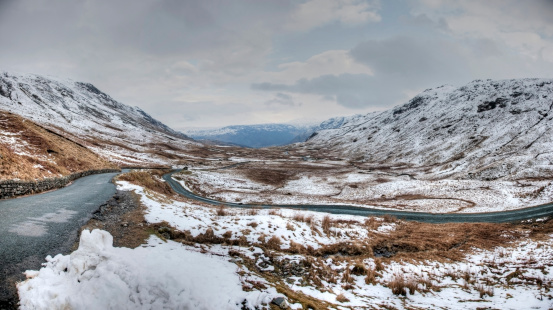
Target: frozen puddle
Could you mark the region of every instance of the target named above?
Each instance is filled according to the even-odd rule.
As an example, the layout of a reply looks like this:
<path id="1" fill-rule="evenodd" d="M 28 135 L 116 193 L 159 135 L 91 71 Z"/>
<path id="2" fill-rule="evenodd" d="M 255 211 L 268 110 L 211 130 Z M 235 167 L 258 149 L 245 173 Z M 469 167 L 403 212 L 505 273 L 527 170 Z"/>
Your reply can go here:
<path id="1" fill-rule="evenodd" d="M 77 211 L 74 211 L 65 209 L 61 209 L 54 213 L 47 213 L 39 217 L 34 218 L 32 217 L 21 223 L 13 224 L 8 231 L 16 234 L 21 236 L 36 237 L 44 236 L 47 232 L 46 223 L 61 223 L 68 222 L 73 216 L 77 214 Z"/>

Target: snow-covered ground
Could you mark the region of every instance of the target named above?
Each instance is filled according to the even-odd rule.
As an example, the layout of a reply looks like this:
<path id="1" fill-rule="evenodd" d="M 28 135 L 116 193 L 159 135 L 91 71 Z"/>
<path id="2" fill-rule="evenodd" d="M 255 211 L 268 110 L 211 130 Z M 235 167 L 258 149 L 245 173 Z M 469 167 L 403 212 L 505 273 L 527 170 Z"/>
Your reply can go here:
<path id="1" fill-rule="evenodd" d="M 117 181 L 118 189 L 136 192 L 146 209 L 145 218 L 148 223 L 163 223 L 172 229 L 195 237 L 211 235 L 228 240 L 239 240 L 239 245 L 212 244 L 208 242 L 189 246 L 151 236 L 143 246 L 135 249 L 112 248 L 110 235 L 103 231 L 83 232 L 79 249 L 70 255 L 50 257 L 42 270 L 26 272 L 30 279 L 18 285 L 23 309 L 70 308 L 78 309 L 127 309 L 189 308 L 200 309 L 241 309 L 243 300 L 249 306 L 263 307 L 280 293 L 293 293 L 320 301 L 326 308 L 341 309 L 430 309 L 474 309 L 479 307 L 509 309 L 546 309 L 552 306 L 553 256 L 553 235 L 541 240 L 521 239 L 505 246 L 486 250 L 472 249 L 459 259 L 389 260 L 368 256 L 351 257 L 346 255 L 314 256 L 289 252 L 295 247 L 319 249 L 337 244 L 361 242 L 372 236 L 385 236 L 396 229 L 402 222 L 387 222 L 381 219 L 288 210 L 217 209 L 186 200 L 177 201 L 124 181 Z M 291 309 L 301 309 L 300 301 L 290 297 Z"/>
<path id="2" fill-rule="evenodd" d="M 188 247 L 174 241 L 164 241 L 152 235 L 144 246 L 133 249 L 112 247 L 113 238 L 108 232 L 97 230 L 90 231 L 84 230 L 81 235 L 79 249 L 69 255 L 58 255 L 54 257 L 47 257 L 47 262 L 40 271 L 30 271 L 26 273 L 28 280 L 18 285 L 21 309 L 206 309 L 239 309 L 243 304 L 251 307 L 270 302 L 273 295 L 277 295 L 275 289 L 270 289 L 266 292 L 254 291 L 247 292 L 243 290 L 239 272 L 240 268 L 226 258 L 200 252 L 196 248 Z"/>
<path id="3" fill-rule="evenodd" d="M 342 167 L 328 167 L 327 163 L 321 162 L 320 166 L 324 173 L 298 172 L 283 184 L 270 185 L 253 180 L 244 175 L 240 170 L 229 169 L 219 170 L 205 170 L 193 169 L 181 176 L 185 185 L 212 198 L 230 202 L 288 204 L 345 204 L 375 208 L 442 213 L 452 212 L 465 213 L 512 210 L 551 202 L 553 195 L 553 182 L 549 180 L 535 180 L 531 179 L 512 181 L 507 180 L 501 181 L 461 180 L 450 179 L 440 180 L 422 180 L 412 179 L 408 175 L 377 172 L 366 172 L 360 173 L 354 169 L 346 169 Z M 270 161 L 259 166 L 270 166 Z M 310 163 L 311 167 L 318 163 Z"/>

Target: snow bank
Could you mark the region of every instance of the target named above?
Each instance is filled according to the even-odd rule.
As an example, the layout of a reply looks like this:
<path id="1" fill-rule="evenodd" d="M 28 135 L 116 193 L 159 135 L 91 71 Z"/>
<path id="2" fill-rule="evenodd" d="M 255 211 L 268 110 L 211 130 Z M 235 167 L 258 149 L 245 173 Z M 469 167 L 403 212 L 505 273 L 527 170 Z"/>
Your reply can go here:
<path id="1" fill-rule="evenodd" d="M 26 271 L 27 280 L 17 285 L 22 309 L 240 309 L 244 300 L 248 306 L 252 307 L 271 300 L 269 294 L 256 291 L 243 292 L 236 265 L 221 258 L 195 252 L 189 248 L 172 241 L 164 242 L 153 235 L 146 244 L 136 249 L 112 247 L 113 237 L 107 232 L 99 230 L 86 231 L 82 232 L 79 249 L 69 255 L 48 256 L 43 268 L 39 271 Z"/>

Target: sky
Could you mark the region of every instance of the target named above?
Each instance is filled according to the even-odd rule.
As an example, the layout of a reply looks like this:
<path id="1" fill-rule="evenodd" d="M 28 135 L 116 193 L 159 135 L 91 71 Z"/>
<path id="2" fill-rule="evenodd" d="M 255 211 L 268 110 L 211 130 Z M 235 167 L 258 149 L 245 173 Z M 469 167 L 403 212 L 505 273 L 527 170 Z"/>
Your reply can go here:
<path id="1" fill-rule="evenodd" d="M 461 86 L 475 79 L 553 78 L 553 0 L 489 0 L 483 1 L 461 0 L 398 0 L 394 1 L 330 0 L 198 0 L 0 0 L 0 71 L 41 74 L 91 83 L 120 102 L 141 108 L 174 129 L 181 130 L 192 127 L 219 127 L 228 125 L 320 121 L 333 117 L 380 111 L 404 103 L 421 91 L 445 84 Z"/>

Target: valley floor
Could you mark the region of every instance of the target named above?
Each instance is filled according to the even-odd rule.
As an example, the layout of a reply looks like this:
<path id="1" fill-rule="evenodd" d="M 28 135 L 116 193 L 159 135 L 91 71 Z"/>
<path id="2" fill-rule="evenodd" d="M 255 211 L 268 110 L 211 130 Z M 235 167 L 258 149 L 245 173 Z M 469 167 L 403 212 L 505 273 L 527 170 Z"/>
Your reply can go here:
<path id="1" fill-rule="evenodd" d="M 140 172 L 118 179 L 118 190 L 135 192 L 141 207 L 123 214 L 109 225 L 101 220 L 91 220 L 82 234 L 79 249 L 70 255 L 50 257 L 42 270 L 27 272 L 28 280 L 18 285 L 22 309 L 74 308 L 123 309 L 179 308 L 212 309 L 275 309 L 280 297 L 284 298 L 292 309 L 465 309 L 486 308 L 519 309 L 523 308 L 548 309 L 553 305 L 553 220 L 543 219 L 517 224 L 428 224 L 399 221 L 391 217 L 371 218 L 291 210 L 214 208 L 173 195 L 157 173 Z M 112 247 L 113 236 L 121 247 Z"/>
<path id="2" fill-rule="evenodd" d="M 530 179 L 489 181 L 430 178 L 424 174 L 419 177 L 415 170 L 404 169 L 360 167 L 347 161 L 290 159 L 250 161 L 235 158 L 226 162 L 216 161 L 191 166 L 177 177 L 183 185 L 204 196 L 222 201 L 255 204 L 346 204 L 356 206 L 409 211 L 447 213 L 469 213 L 503 211 L 549 203 L 553 194 L 553 182 L 549 179 Z M 237 162 L 242 164 L 228 167 Z"/>

